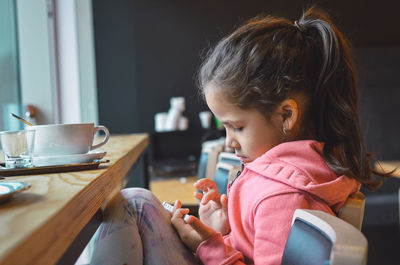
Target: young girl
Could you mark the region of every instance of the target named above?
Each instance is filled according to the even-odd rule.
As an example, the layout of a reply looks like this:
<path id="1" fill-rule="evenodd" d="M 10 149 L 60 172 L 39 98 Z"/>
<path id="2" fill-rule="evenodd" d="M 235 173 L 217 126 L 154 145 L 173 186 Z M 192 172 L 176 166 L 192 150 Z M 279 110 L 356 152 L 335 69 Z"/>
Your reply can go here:
<path id="1" fill-rule="evenodd" d="M 176 201 L 172 216 L 167 213 L 156 198 L 148 191 L 141 189 L 126 189 L 110 202 L 105 212 L 105 221 L 101 227 L 93 260 L 94 264 L 244 264 L 280 264 L 286 240 L 290 230 L 293 212 L 300 208 L 321 210 L 335 215 L 350 195 L 358 191 L 361 184 L 369 188 L 377 187 L 372 174 L 377 174 L 370 167 L 362 136 L 357 112 L 358 104 L 358 90 L 355 73 L 347 41 L 327 17 L 315 8 L 311 8 L 299 20 L 292 23 L 286 19 L 268 16 L 254 18 L 223 39 L 209 54 L 201 68 L 199 76 L 201 90 L 210 109 L 226 128 L 226 145 L 233 149 L 244 165 L 242 172 L 229 186 L 227 196 L 218 194 L 215 182 L 208 179 L 199 180 L 194 187 L 203 191 L 194 195 L 200 200 L 199 219 L 193 216 L 183 217 L 190 211 L 181 208 L 181 203 Z"/>

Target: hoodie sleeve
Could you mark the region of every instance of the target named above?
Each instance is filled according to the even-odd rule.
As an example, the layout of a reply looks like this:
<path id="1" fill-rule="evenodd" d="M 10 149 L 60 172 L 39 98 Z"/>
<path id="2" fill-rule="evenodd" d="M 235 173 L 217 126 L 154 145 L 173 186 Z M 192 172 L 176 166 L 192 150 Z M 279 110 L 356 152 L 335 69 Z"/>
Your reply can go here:
<path id="1" fill-rule="evenodd" d="M 198 247 L 196 253 L 197 257 L 201 260 L 204 265 L 213 264 L 234 264 L 236 265 L 245 264 L 243 254 L 228 245 L 226 245 L 222 236 L 221 233 L 216 233 L 206 240 L 201 243 Z"/>
<path id="2" fill-rule="evenodd" d="M 280 264 L 285 244 L 291 228 L 291 220 L 295 209 L 302 208 L 310 208 L 304 194 L 291 192 L 286 194 L 280 193 L 279 196 L 270 196 L 259 201 L 253 209 L 252 221 L 254 225 L 254 245 L 253 256 L 254 264 L 273 265 Z M 221 233 L 217 233 L 199 245 L 196 254 L 205 265 L 210 264 L 245 264 L 243 254 L 225 243 Z"/>

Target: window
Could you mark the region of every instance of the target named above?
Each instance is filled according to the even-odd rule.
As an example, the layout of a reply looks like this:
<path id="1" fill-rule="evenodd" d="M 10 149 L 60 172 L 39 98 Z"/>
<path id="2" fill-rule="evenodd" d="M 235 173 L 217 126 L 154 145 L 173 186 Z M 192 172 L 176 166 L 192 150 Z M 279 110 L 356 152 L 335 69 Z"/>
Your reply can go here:
<path id="1" fill-rule="evenodd" d="M 0 34 L 1 38 L 0 45 L 0 130 L 18 130 L 22 127 L 21 123 L 14 119 L 10 118 L 9 113 L 21 113 L 21 104 L 19 80 L 17 42 L 17 36 L 15 10 L 15 2 L 12 0 L 5 0 L 0 2 Z"/>
<path id="2" fill-rule="evenodd" d="M 92 9 L 90 0 L 2 0 L 0 4 L 0 34 L 6 38 L 0 44 L 0 116 L 0 130 L 20 129 L 23 125 L 9 117 L 9 113 L 13 112 L 23 116 L 28 104 L 32 104 L 37 110 L 36 122 L 39 124 L 81 122 L 97 122 L 97 101 L 92 20 Z"/>

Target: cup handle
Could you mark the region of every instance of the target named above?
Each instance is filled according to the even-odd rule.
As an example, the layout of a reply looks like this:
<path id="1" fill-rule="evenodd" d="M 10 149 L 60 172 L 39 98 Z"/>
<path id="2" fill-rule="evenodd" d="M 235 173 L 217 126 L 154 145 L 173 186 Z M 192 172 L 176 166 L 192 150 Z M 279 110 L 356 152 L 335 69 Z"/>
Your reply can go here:
<path id="1" fill-rule="evenodd" d="M 102 131 L 106 134 L 105 135 L 102 142 L 98 143 L 99 144 L 93 145 L 91 146 L 90 150 L 93 150 L 98 148 L 102 146 L 108 142 L 110 135 L 109 130 L 104 126 L 100 125 L 95 127 L 94 126 L 94 130 L 93 137 L 98 131 Z"/>

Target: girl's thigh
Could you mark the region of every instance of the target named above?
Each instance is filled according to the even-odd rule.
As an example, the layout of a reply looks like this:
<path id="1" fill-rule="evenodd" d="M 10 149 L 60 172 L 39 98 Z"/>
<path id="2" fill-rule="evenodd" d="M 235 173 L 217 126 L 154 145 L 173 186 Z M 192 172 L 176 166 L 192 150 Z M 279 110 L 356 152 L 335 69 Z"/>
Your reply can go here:
<path id="1" fill-rule="evenodd" d="M 148 190 L 139 188 L 131 188 L 123 190 L 110 201 L 105 210 L 104 215 L 104 220 L 98 232 L 93 253 L 91 264 L 104 264 L 111 265 L 116 264 L 120 265 L 125 264 L 147 264 L 151 265 L 164 264 L 199 264 L 194 255 L 182 242 L 173 227 L 170 221 L 170 215 L 163 207 L 159 200 Z"/>

